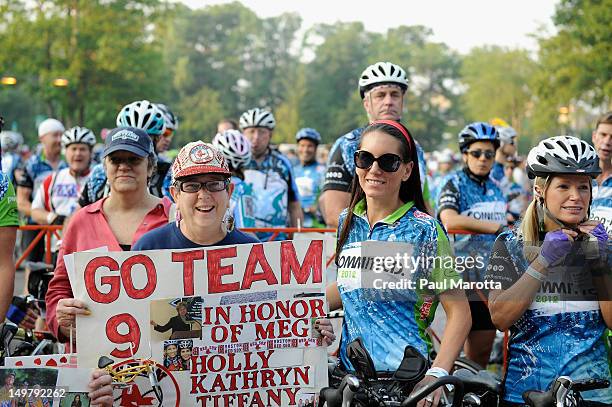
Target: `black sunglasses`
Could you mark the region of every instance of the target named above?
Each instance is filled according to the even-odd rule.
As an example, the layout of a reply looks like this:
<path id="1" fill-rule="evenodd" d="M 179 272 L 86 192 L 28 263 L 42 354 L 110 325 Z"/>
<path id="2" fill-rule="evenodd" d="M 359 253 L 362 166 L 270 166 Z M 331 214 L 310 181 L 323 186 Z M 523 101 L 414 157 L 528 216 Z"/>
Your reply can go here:
<path id="1" fill-rule="evenodd" d="M 210 192 L 219 192 L 225 190 L 228 186 L 231 180 L 227 179 L 225 180 L 218 180 L 202 182 L 195 181 L 191 181 L 179 182 L 178 185 L 180 191 L 187 193 L 195 193 L 199 192 L 203 188 Z"/>
<path id="2" fill-rule="evenodd" d="M 484 153 L 484 157 L 488 160 L 492 159 L 495 155 L 495 151 L 485 150 L 487 151 L 479 150 L 471 150 L 466 152 L 476 159 L 479 159 Z"/>
<path id="3" fill-rule="evenodd" d="M 380 169 L 386 172 L 396 172 L 399 168 L 402 162 L 402 158 L 398 155 L 390 153 L 384 154 L 378 157 L 374 157 L 374 155 L 367 151 L 363 150 L 357 150 L 354 155 L 354 161 L 357 168 L 364 169 L 366 170 L 371 168 L 374 162 L 378 162 L 378 165 Z"/>

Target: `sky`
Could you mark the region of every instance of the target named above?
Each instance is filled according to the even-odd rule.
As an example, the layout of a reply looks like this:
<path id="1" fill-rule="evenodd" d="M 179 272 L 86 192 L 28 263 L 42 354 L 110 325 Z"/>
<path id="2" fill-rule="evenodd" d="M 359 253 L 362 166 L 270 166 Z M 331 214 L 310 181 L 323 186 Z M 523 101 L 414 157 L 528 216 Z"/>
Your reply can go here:
<path id="1" fill-rule="evenodd" d="M 499 45 L 513 48 L 520 47 L 533 51 L 537 51 L 537 42 L 529 35 L 544 27 L 551 36 L 554 32 L 551 20 L 558 0 L 400 0 L 387 1 L 383 0 L 241 0 L 242 4 L 253 10 L 259 17 L 269 17 L 278 15 L 284 12 L 297 12 L 303 19 L 302 28 L 306 29 L 317 23 L 327 23 L 357 21 L 363 22 L 367 30 L 377 32 L 384 32 L 389 28 L 401 25 L 422 25 L 430 28 L 434 31 L 433 41 L 446 43 L 451 48 L 463 54 L 468 53 L 472 47 L 487 45 Z M 180 0 L 192 8 L 199 8 L 213 4 L 228 3 L 232 0 Z"/>

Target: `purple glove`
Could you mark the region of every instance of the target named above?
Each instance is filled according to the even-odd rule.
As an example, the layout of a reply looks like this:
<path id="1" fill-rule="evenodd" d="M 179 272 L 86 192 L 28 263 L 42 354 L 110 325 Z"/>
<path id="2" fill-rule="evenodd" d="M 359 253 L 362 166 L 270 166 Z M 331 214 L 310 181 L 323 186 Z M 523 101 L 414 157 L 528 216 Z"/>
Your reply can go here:
<path id="1" fill-rule="evenodd" d="M 552 232 L 548 232 L 542 245 L 540 254 L 549 264 L 553 264 L 562 259 L 569 253 L 572 247 L 572 243 L 567 235 L 560 229 Z"/>
<path id="2" fill-rule="evenodd" d="M 609 237 L 603 225 L 600 223 L 589 233 L 597 238 L 600 256 L 606 255 L 607 245 Z"/>

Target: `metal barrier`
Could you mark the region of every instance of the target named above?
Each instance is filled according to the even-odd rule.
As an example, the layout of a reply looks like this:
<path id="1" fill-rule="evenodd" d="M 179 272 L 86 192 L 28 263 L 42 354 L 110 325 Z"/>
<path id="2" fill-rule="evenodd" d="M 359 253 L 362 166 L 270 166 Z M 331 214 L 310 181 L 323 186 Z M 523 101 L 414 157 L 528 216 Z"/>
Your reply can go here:
<path id="1" fill-rule="evenodd" d="M 63 225 L 26 225 L 18 227 L 19 230 L 26 231 L 39 230 L 39 232 L 15 263 L 16 270 L 32 251 L 42 238 L 45 238 L 45 246 L 44 261 L 49 264 L 51 263 L 52 259 L 51 244 L 52 236 L 56 236 L 59 240 L 60 237 L 58 232 L 62 229 Z"/>

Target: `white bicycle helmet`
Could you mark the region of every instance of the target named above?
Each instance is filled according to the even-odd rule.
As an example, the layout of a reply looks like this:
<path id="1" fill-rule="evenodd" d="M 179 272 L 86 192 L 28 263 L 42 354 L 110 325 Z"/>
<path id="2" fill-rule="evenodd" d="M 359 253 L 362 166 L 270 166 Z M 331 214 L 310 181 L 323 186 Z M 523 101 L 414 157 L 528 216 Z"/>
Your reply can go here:
<path id="1" fill-rule="evenodd" d="M 156 106 L 147 100 L 142 100 L 140 101 L 136 101 L 123 107 L 119 113 L 116 120 L 116 125 L 119 127 L 130 127 L 139 128 L 147 132 L 152 137 L 161 136 L 165 130 L 165 121 L 163 112 Z"/>
<path id="2" fill-rule="evenodd" d="M 166 105 L 161 103 L 157 103 L 156 105 L 159 110 L 163 113 L 166 129 L 169 129 L 175 132 L 178 128 L 179 122 L 178 118 Z"/>
<path id="3" fill-rule="evenodd" d="M 24 140 L 22 135 L 17 132 L 7 130 L 0 132 L 0 142 L 2 151 L 15 151 L 19 146 L 23 144 Z"/>
<path id="4" fill-rule="evenodd" d="M 543 140 L 529 152 L 527 159 L 527 171 L 529 178 L 544 177 L 563 174 L 597 176 L 602 173 L 599 164 L 599 159 L 593 147 L 584 141 L 578 138 L 570 136 L 557 136 Z"/>
<path id="5" fill-rule="evenodd" d="M 216 134 L 212 141 L 213 146 L 218 149 L 229 163 L 232 169 L 238 169 L 247 164 L 251 158 L 251 144 L 249 141 L 239 130 L 229 129 L 220 133 Z"/>
<path id="6" fill-rule="evenodd" d="M 90 129 L 83 127 L 76 126 L 69 129 L 64 132 L 61 138 L 61 144 L 62 148 L 65 148 L 72 144 L 85 144 L 92 148 L 96 143 L 96 136 Z"/>
<path id="7" fill-rule="evenodd" d="M 242 114 L 239 120 L 239 125 L 242 130 L 252 127 L 260 127 L 267 128 L 271 130 L 275 128 L 276 123 L 273 114 L 269 111 L 265 109 L 255 108 L 249 110 Z"/>
<path id="8" fill-rule="evenodd" d="M 362 73 L 359 80 L 359 90 L 362 100 L 364 97 L 366 92 L 377 85 L 386 84 L 398 84 L 402 90 L 406 91 L 408 84 L 406 73 L 401 67 L 390 62 L 378 62 L 367 67 Z"/>
<path id="9" fill-rule="evenodd" d="M 507 126 L 501 127 L 503 126 L 495 126 L 497 130 L 499 135 L 499 139 L 502 145 L 509 144 L 514 144 L 514 140 L 517 136 L 517 132 L 516 131 L 513 127 Z"/>

